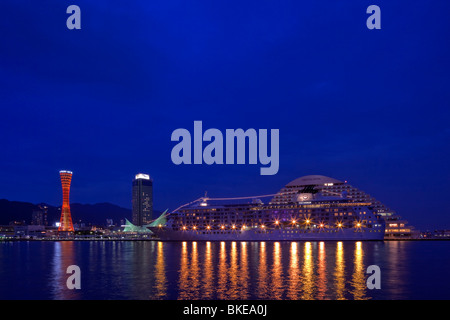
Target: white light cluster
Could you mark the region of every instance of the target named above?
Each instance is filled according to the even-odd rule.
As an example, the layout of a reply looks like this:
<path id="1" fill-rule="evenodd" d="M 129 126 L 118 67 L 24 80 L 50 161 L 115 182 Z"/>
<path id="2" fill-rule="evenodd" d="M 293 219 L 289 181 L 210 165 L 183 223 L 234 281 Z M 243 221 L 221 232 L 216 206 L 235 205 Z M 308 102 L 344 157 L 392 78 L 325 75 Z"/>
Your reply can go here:
<path id="1" fill-rule="evenodd" d="M 146 174 L 144 174 L 140 173 L 136 175 L 135 177 L 136 181 L 138 179 L 150 180 L 150 176 Z"/>

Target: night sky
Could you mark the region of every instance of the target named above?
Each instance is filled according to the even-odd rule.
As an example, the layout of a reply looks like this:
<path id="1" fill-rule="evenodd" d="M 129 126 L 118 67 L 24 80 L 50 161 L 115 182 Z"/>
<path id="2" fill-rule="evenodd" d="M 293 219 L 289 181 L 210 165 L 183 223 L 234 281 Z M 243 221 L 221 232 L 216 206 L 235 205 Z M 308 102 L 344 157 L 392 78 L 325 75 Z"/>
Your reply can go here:
<path id="1" fill-rule="evenodd" d="M 318 174 L 344 180 L 376 197 L 420 229 L 450 228 L 450 123 L 450 43 L 449 1 L 323 1 L 207 1 L 203 0 L 99 1 L 36 1 L 2 0 L 0 4 L 0 198 L 57 205 L 62 202 L 59 169 L 74 171 L 70 202 L 87 203 L 109 202 L 131 209 L 131 183 L 135 173 L 149 173 L 154 178 L 154 207 L 159 210 L 172 209 L 204 195 L 205 190 L 210 197 L 247 196 L 276 193 L 284 185 L 300 176 Z M 179 127 L 193 131 L 194 120 L 202 120 L 204 129 L 280 129 L 280 170 L 275 176 L 260 176 L 260 165 L 174 165 L 171 160 L 171 133 Z M 373 3 L 381 7 L 381 31 L 366 28 L 367 7 Z M 66 9 L 71 3 L 81 7 L 81 30 L 68 30 Z"/>

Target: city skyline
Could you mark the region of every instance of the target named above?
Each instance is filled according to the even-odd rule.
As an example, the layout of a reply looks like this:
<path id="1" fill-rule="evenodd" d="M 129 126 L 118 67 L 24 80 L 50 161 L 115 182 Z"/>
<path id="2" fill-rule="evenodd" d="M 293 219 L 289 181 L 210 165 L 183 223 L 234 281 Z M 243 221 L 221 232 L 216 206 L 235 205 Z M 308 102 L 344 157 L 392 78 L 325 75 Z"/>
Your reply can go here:
<path id="1" fill-rule="evenodd" d="M 421 230 L 450 226 L 450 211 L 445 200 L 450 190 L 449 107 L 450 48 L 446 13 L 450 10 L 449 2 L 428 3 L 412 6 L 407 3 L 381 3 L 383 21 L 381 30 L 367 30 L 367 5 L 359 3 L 299 3 L 291 0 L 282 5 L 266 3 L 255 8 L 253 4 L 234 1 L 223 3 L 140 3 L 112 6 L 106 1 L 89 2 L 81 0 L 78 4 L 83 10 L 82 30 L 68 30 L 66 26 L 66 3 L 44 4 L 3 1 L 0 5 L 0 27 L 5 50 L 0 51 L 2 117 L 0 121 L 0 133 L 3 138 L 0 162 L 0 198 L 59 205 L 61 196 L 57 171 L 68 167 L 76 173 L 71 193 L 73 203 L 109 202 L 131 209 L 130 179 L 138 172 L 148 172 L 155 180 L 154 207 L 160 210 L 173 209 L 207 193 L 216 196 L 256 195 L 276 192 L 288 181 L 302 176 L 316 174 L 346 180 L 384 203 Z M 228 128 L 271 128 L 279 130 L 279 171 L 274 176 L 261 176 L 256 165 L 203 165 L 177 166 L 171 160 L 171 133 L 178 128 L 191 128 L 194 121 L 201 121 L 205 127 L 224 131 Z"/>
<path id="2" fill-rule="evenodd" d="M 131 219 L 135 225 L 140 225 L 149 223 L 158 217 L 153 216 L 152 212 L 155 210 L 153 206 L 153 179 L 147 174 L 139 173 L 134 176 L 131 197 L 131 207 L 121 206 L 126 209 L 129 209 L 131 213 L 131 217 L 122 217 Z M 399 215 L 399 212 L 394 208 L 385 208 L 385 204 L 380 199 L 376 199 L 373 195 L 352 186 L 347 180 L 340 181 L 333 178 L 327 177 L 320 175 L 307 175 L 302 177 L 298 177 L 294 180 L 300 180 L 312 178 L 317 179 L 329 179 L 336 182 L 334 187 L 332 183 L 331 188 L 335 188 L 336 185 L 341 185 L 341 188 L 336 190 L 339 193 L 333 192 L 327 195 L 331 196 L 339 194 L 344 190 L 355 192 L 362 192 L 364 197 L 368 197 L 367 200 L 372 202 L 375 208 L 379 208 L 380 206 L 389 212 Z M 245 195 L 257 198 L 264 196 L 266 202 L 277 200 L 278 195 L 274 193 L 272 197 L 267 197 L 268 191 L 264 194 L 259 194 Z M 409 221 L 408 217 L 403 215 L 403 220 L 408 221 L 408 227 L 419 227 L 417 231 L 425 231 L 431 229 L 420 226 L 416 226 Z M 53 207 L 64 207 L 64 201 L 67 201 L 68 195 L 63 193 L 63 202 L 57 205 Z M 448 229 L 447 226 L 439 225 L 439 227 L 434 228 L 435 230 L 442 229 Z M 143 201 L 139 201 L 138 193 L 142 193 L 144 196 Z M 59 173 L 62 174 L 67 173 L 71 176 L 73 172 L 64 170 Z M 54 205 L 47 202 L 41 202 L 38 206 L 45 204 Z M 205 192 L 202 196 L 208 197 L 207 192 Z M 135 203 L 136 209 L 133 209 L 133 202 Z M 166 210 L 174 210 L 175 206 Z M 113 202 L 107 202 L 115 205 L 119 205 Z M 139 209 L 143 204 L 144 208 L 143 209 Z M 146 184 L 142 189 L 142 183 Z M 94 202 L 93 204 L 102 202 Z M 156 210 L 160 210 L 160 208 L 156 208 Z"/>
<path id="3" fill-rule="evenodd" d="M 450 261 L 450 89 L 450 0 L 346 1 L 321 0 L 249 1 L 162 0 L 142 1 L 34 1 L 0 0 L 0 299 L 5 301 L 84 300 L 143 300 L 174 318 L 186 316 L 272 318 L 295 315 L 307 303 L 316 312 L 317 301 L 333 302 L 332 315 L 348 313 L 349 300 L 368 301 L 366 312 L 377 301 L 450 300 L 448 268 Z M 30 314 L 37 315 L 40 310 L 30 308 Z M 405 316 L 404 307 L 395 312 Z M 103 317 L 105 308 L 96 308 Z"/>

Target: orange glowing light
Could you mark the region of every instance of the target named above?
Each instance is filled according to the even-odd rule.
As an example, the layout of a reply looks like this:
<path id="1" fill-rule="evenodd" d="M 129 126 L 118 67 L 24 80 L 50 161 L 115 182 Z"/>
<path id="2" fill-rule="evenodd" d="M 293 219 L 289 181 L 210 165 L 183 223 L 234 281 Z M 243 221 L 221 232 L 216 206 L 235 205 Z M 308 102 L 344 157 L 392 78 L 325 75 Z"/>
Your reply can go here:
<path id="1" fill-rule="evenodd" d="M 63 198 L 63 202 L 61 210 L 60 227 L 59 225 L 58 231 L 66 231 L 73 232 L 74 230 L 71 215 L 69 201 L 70 188 L 72 176 L 72 172 L 68 171 L 60 171 L 60 175 L 62 187 Z"/>

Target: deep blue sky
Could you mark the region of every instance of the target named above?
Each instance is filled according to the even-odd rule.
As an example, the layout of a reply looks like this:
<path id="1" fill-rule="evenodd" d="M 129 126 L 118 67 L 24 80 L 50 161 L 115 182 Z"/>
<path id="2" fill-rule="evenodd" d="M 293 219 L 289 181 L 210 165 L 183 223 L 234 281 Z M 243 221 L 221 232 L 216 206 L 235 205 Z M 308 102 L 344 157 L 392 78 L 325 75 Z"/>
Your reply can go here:
<path id="1" fill-rule="evenodd" d="M 71 201 L 85 203 L 109 202 L 131 208 L 131 179 L 140 171 L 154 177 L 154 202 L 157 209 L 173 208 L 199 197 L 207 190 L 209 196 L 236 196 L 274 193 L 291 180 L 303 175 L 322 174 L 344 180 L 376 197 L 421 229 L 450 227 L 450 150 L 450 43 L 449 1 L 280 1 L 178 1 L 172 0 L 130 1 L 36 1 L 2 0 L 0 4 L 0 198 L 58 205 L 62 202 L 58 170 L 65 169 L 74 171 Z M 170 141 L 171 132 L 178 128 L 193 129 L 193 120 L 202 120 L 204 128 L 280 129 L 280 170 L 276 176 L 259 176 L 260 165 L 173 165 L 169 154 L 175 143 Z M 80 5 L 82 13 L 82 30 L 68 30 L 66 8 L 72 4 Z M 371 3 L 381 6 L 382 30 L 368 30 L 366 9 Z"/>

